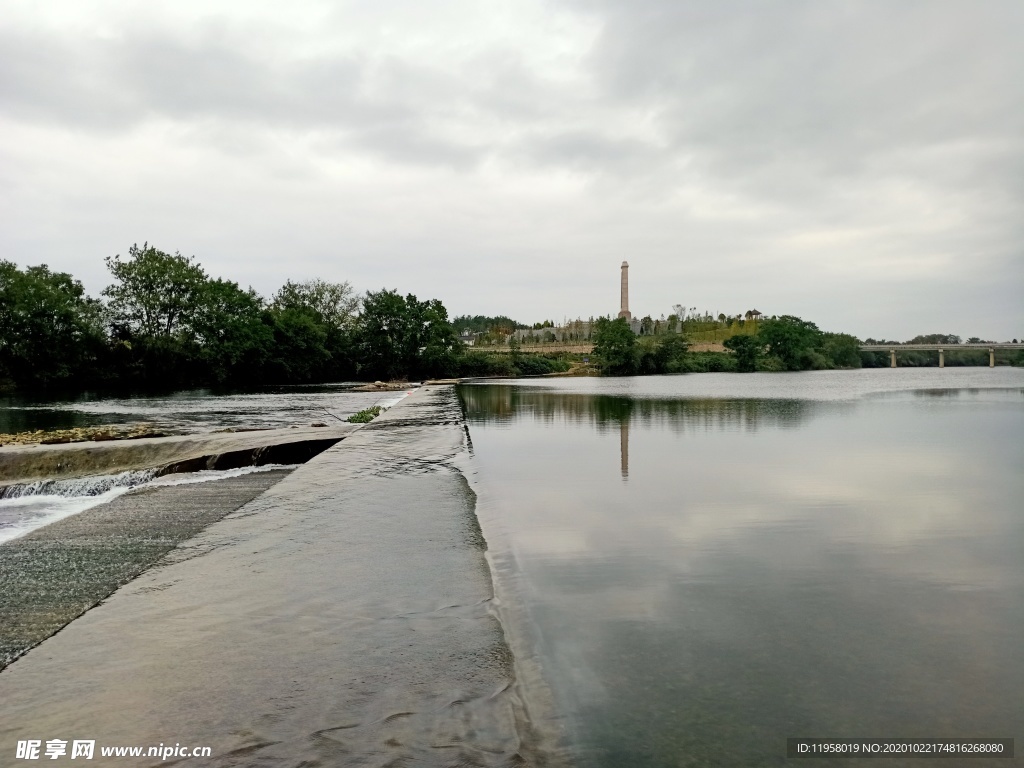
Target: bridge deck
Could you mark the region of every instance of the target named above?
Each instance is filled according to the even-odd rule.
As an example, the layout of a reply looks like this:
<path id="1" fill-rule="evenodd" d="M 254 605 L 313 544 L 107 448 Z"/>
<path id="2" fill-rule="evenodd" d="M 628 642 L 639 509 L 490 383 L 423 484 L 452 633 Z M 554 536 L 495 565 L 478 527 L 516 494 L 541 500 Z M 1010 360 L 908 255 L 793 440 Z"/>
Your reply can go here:
<path id="1" fill-rule="evenodd" d="M 1024 343 L 962 343 L 958 344 L 860 344 L 860 351 L 888 351 L 892 350 L 919 351 L 929 350 L 933 351 L 972 350 L 1003 350 L 1024 349 Z"/>

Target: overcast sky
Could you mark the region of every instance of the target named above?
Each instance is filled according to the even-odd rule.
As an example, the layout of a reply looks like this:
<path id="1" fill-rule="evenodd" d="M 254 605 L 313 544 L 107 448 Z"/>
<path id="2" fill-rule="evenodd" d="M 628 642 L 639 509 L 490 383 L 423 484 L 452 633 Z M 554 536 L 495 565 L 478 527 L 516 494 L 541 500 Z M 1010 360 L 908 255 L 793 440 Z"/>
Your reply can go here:
<path id="1" fill-rule="evenodd" d="M 142 241 L 198 258 L 208 271 L 270 295 L 287 279 L 349 280 L 358 291 L 392 288 L 443 301 L 451 314 L 507 314 L 526 322 L 617 312 L 619 263 L 629 260 L 633 314 L 671 314 L 674 303 L 731 314 L 751 309 L 812 319 L 825 329 L 896 340 L 934 331 L 1002 340 L 1024 336 L 1024 5 L 1020 0 L 829 1 L 532 0 L 344 2 L 0 0 L 0 258 L 72 272 L 95 295 L 109 282 L 103 259 Z"/>

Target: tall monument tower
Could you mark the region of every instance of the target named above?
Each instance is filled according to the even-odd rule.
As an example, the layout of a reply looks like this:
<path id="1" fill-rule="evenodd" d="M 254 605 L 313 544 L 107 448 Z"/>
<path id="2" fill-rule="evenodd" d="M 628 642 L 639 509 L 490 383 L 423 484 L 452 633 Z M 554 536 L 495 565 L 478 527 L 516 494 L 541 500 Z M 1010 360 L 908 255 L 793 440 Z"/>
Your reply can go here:
<path id="1" fill-rule="evenodd" d="M 631 314 L 629 309 L 628 292 L 628 262 L 623 261 L 621 267 L 620 307 L 618 318 L 627 318 L 627 321 L 631 320 Z"/>

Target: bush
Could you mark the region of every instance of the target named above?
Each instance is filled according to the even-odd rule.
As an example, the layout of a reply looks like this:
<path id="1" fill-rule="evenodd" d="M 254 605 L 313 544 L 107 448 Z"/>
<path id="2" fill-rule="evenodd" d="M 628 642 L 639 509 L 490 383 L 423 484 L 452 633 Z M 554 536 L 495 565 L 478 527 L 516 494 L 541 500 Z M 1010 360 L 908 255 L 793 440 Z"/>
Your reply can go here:
<path id="1" fill-rule="evenodd" d="M 733 356 L 720 352 L 696 352 L 687 354 L 681 363 L 682 372 L 735 372 L 737 368 L 737 361 Z"/>
<path id="2" fill-rule="evenodd" d="M 519 355 L 514 363 L 517 374 L 521 376 L 537 376 L 568 369 L 568 366 L 562 367 L 554 359 L 539 355 Z"/>
<path id="3" fill-rule="evenodd" d="M 781 372 L 787 370 L 783 361 L 777 356 L 770 355 L 757 359 L 756 370 L 759 372 Z"/>
<path id="4" fill-rule="evenodd" d="M 459 360 L 457 364 L 458 375 L 464 377 L 511 376 L 516 376 L 516 371 L 508 354 L 484 354 L 473 352 L 466 352 Z"/>
<path id="5" fill-rule="evenodd" d="M 804 350 L 801 355 L 802 370 L 827 370 L 835 367 L 831 360 L 827 358 L 817 350 Z"/>
<path id="6" fill-rule="evenodd" d="M 372 406 L 372 407 L 362 410 L 348 417 L 345 421 L 352 423 L 367 423 L 371 421 L 386 409 L 381 406 Z"/>

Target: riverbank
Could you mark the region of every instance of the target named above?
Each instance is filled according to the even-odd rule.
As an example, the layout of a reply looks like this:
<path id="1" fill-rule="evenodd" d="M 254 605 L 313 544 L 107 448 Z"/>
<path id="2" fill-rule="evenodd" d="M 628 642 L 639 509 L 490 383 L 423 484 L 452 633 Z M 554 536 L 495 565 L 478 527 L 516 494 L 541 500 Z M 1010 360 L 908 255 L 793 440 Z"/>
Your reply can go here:
<path id="1" fill-rule="evenodd" d="M 16 741 L 41 733 L 97 740 L 97 745 L 177 743 L 210 746 L 214 755 L 204 765 L 228 766 L 261 763 L 344 765 L 496 766 L 553 764 L 541 752 L 515 688 L 513 659 L 492 608 L 492 586 L 472 492 L 458 466 L 468 444 L 462 413 L 451 386 L 424 388 L 188 541 L 189 557 L 172 557 L 135 579 L 0 674 L 4 719 L 0 727 L 0 752 L 14 751 Z"/>

